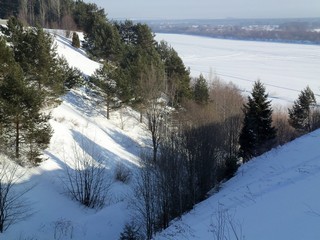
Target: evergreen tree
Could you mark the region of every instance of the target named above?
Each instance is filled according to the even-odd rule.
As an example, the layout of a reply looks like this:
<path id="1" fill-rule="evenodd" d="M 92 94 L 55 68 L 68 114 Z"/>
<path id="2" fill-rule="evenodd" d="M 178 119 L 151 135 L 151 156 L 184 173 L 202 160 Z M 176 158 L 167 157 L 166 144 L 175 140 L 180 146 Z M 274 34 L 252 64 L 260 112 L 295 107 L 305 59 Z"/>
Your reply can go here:
<path id="1" fill-rule="evenodd" d="M 240 136 L 239 140 L 240 148 L 240 154 L 242 158 L 246 161 L 253 157 L 260 155 L 265 152 L 271 149 L 274 143 L 273 142 L 276 136 L 276 129 L 272 125 L 272 114 L 271 101 L 267 100 L 268 96 L 265 92 L 265 88 L 263 84 L 259 81 L 254 83 L 254 84 L 251 96 L 248 97 L 248 102 L 244 106 L 244 118 L 243 127 Z"/>
<path id="2" fill-rule="evenodd" d="M 7 22 L 7 27 L 3 28 L 1 28 L 2 33 L 6 36 L 6 40 L 12 44 L 12 47 L 16 46 L 20 43 L 21 43 L 23 39 L 23 35 L 25 31 L 22 22 L 20 21 L 15 17 L 10 17 Z"/>
<path id="3" fill-rule="evenodd" d="M 15 63 L 11 49 L 8 47 L 6 41 L 0 36 L 0 75 L 0 86 L 2 82 L 2 81 L 5 76 L 9 74 L 9 68 Z"/>
<path id="4" fill-rule="evenodd" d="M 44 32 L 44 30 L 40 28 L 32 28 L 24 29 L 20 21 L 15 18 L 11 18 L 8 23 L 8 28 L 4 32 L 7 38 L 8 42 L 10 42 L 13 50 L 15 60 L 22 68 L 27 81 L 32 85 L 37 86 L 38 90 L 38 93 L 44 96 L 46 100 L 58 97 L 64 90 L 64 84 L 68 76 L 64 71 L 64 69 L 61 64 L 61 59 L 58 57 L 57 52 L 52 39 L 49 33 Z"/>
<path id="5" fill-rule="evenodd" d="M 316 100 L 314 94 L 308 85 L 299 95 L 298 98 L 294 103 L 294 104 L 291 109 L 288 109 L 289 117 L 289 121 L 290 125 L 300 132 L 303 133 L 309 132 L 313 130 L 312 118 L 313 112 L 314 107 L 315 108 L 316 104 Z"/>
<path id="6" fill-rule="evenodd" d="M 206 79 L 202 76 L 204 75 L 200 74 L 199 78 L 197 78 L 193 87 L 193 91 L 194 99 L 198 104 L 207 104 L 209 99 L 209 92 L 208 85 Z"/>
<path id="7" fill-rule="evenodd" d="M 75 3 L 74 16 L 75 21 L 80 29 L 84 30 L 85 36 L 85 41 L 83 45 L 91 55 L 94 58 L 106 60 L 117 61 L 121 52 L 121 42 L 120 37 L 118 31 L 115 26 L 108 21 L 105 13 L 104 9 L 98 8 L 96 4 L 87 4 L 82 1 L 78 1 Z"/>
<path id="8" fill-rule="evenodd" d="M 21 162 L 26 159 L 35 164 L 39 162 L 41 153 L 49 143 L 51 135 L 51 129 L 48 121 L 50 116 L 40 112 L 45 104 L 51 99 L 55 100 L 64 91 L 65 87 L 71 87 L 77 84 L 80 75 L 76 70 L 69 67 L 65 61 L 57 56 L 57 52 L 53 45 L 53 41 L 49 34 L 45 32 L 40 28 L 24 28 L 21 22 L 14 18 L 10 18 L 8 22 L 8 28 L 1 29 L 5 36 L 0 38 L 0 143 L 2 148 L 7 154 Z M 8 44 L 3 38 L 7 38 Z"/>
<path id="9" fill-rule="evenodd" d="M 100 59 L 115 61 L 119 60 L 119 54 L 121 54 L 121 48 L 120 37 L 115 27 L 111 24 L 105 20 L 96 20 L 92 26 L 90 32 L 85 33 L 85 40 L 84 46 L 88 51 L 92 57 Z"/>
<path id="10" fill-rule="evenodd" d="M 75 32 L 73 32 L 72 41 L 72 46 L 76 48 L 80 48 L 80 42 L 79 35 Z"/>
<path id="11" fill-rule="evenodd" d="M 96 85 L 101 88 L 101 90 L 105 93 L 105 97 L 107 108 L 107 119 L 110 119 L 110 114 L 111 104 L 115 96 L 117 89 L 116 83 L 111 77 L 111 72 L 113 71 L 113 67 L 111 65 L 105 64 L 96 70 L 94 74 L 91 78 L 91 81 Z"/>
<path id="12" fill-rule="evenodd" d="M 126 20 L 123 22 L 115 22 L 115 25 L 118 31 L 122 42 L 126 45 L 136 45 L 137 43 L 136 25 L 131 21 L 130 20 Z"/>
<path id="13" fill-rule="evenodd" d="M 45 149 L 50 139 L 51 133 L 51 129 L 48 123 L 49 116 L 40 113 L 40 111 L 43 99 L 34 87 L 29 85 L 24 79 L 23 71 L 17 63 L 12 63 L 8 69 L 8 74 L 4 77 L 0 86 L 1 124 L 1 134 L 0 136 L 2 144 L 6 146 L 6 153 L 19 160 L 27 158 L 30 162 L 37 163 L 39 160 L 40 150 Z"/>
<path id="14" fill-rule="evenodd" d="M 190 82 L 190 72 L 185 66 L 182 60 L 179 56 L 177 52 L 165 42 L 161 41 L 157 46 L 157 50 L 160 55 L 161 59 L 165 66 L 166 78 L 167 78 L 166 85 L 166 92 L 170 98 L 171 102 L 173 105 L 181 103 L 183 99 L 187 98 L 191 98 L 192 94 L 191 95 Z"/>
<path id="15" fill-rule="evenodd" d="M 72 67 L 69 66 L 66 59 L 62 57 L 58 59 L 58 67 L 61 71 L 58 72 L 62 75 L 57 77 L 59 78 L 63 78 L 64 80 L 64 87 L 68 90 L 72 89 L 73 87 L 77 87 L 81 86 L 84 82 L 84 78 L 83 74 L 79 69 Z"/>
<path id="16" fill-rule="evenodd" d="M 120 97 L 125 102 L 129 102 L 133 104 L 139 104 L 140 106 L 144 105 L 144 101 L 148 101 L 145 96 L 145 89 L 150 85 L 150 82 L 154 82 L 155 78 L 151 79 L 149 75 L 154 75 L 158 81 L 158 86 L 163 86 L 164 65 L 156 48 L 154 37 L 149 27 L 143 24 L 134 24 L 129 21 L 124 23 L 116 24 L 123 45 L 121 59 L 119 62 L 119 66 L 115 72 L 115 79 L 120 90 Z M 161 74 L 162 78 L 157 77 Z"/>
<path id="17" fill-rule="evenodd" d="M 93 28 L 98 22 L 102 22 L 107 20 L 107 18 L 105 12 L 103 8 L 99 8 L 96 4 L 92 3 L 86 3 L 83 1 L 77 1 L 74 3 L 73 10 L 73 17 L 79 29 L 83 30 L 86 33 L 90 34 L 93 29 Z"/>

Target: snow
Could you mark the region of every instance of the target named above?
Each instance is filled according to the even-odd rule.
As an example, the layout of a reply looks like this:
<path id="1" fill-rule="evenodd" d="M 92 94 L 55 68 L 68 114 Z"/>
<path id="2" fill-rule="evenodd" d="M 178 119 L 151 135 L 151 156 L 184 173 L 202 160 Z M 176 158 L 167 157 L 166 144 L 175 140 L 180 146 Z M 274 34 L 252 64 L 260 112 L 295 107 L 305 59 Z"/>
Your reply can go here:
<path id="1" fill-rule="evenodd" d="M 50 122 L 54 132 L 49 148 L 44 153 L 45 161 L 38 166 L 27 170 L 28 183 L 34 187 L 25 195 L 31 203 L 32 217 L 14 225 L 1 235 L 2 239 L 33 239 L 50 240 L 57 239 L 64 240 L 68 239 L 87 240 L 118 239 L 123 227 L 131 218 L 130 202 L 132 198 L 132 181 L 127 184 L 115 181 L 111 187 L 107 205 L 99 210 L 87 209 L 71 199 L 65 192 L 64 185 L 66 168 L 72 166 L 73 148 L 85 142 L 95 149 L 103 158 L 112 180 L 112 173 L 119 163 L 125 164 L 134 174 L 139 166 L 139 156 L 142 149 L 150 146 L 150 137 L 144 124 L 139 123 L 139 114 L 128 107 L 112 112 L 110 121 L 105 118 L 106 113 L 100 98 L 84 87 L 72 91 L 61 98 L 62 103 L 51 111 L 52 118 Z M 219 208 L 227 211 L 242 228 L 245 239 L 298 239 L 320 239 L 319 221 L 320 217 L 320 194 L 319 190 L 320 180 L 320 130 L 319 130 L 255 159 L 241 167 L 234 178 L 223 184 L 219 192 L 196 206 L 191 212 L 186 214 L 179 220 L 174 221 L 171 227 L 154 237 L 159 240 L 200 239 L 214 239 L 212 231 Z M 308 84 L 312 87 L 317 84 L 311 81 L 319 70 L 314 69 L 312 58 L 315 62 L 319 56 L 318 46 L 282 45 L 282 51 L 272 44 L 258 47 L 260 43 L 235 41 L 231 43 L 223 39 L 220 48 L 221 54 L 208 55 L 213 47 L 211 39 L 190 37 L 192 41 L 186 40 L 186 36 L 173 36 L 184 44 L 178 51 L 184 50 L 183 60 L 188 64 L 188 57 L 194 63 L 192 73 L 198 74 L 196 68 L 207 72 L 214 60 L 217 64 L 214 69 L 219 73 L 218 62 L 230 63 L 224 67 L 226 75 L 237 69 L 236 76 L 251 77 L 253 82 L 259 73 L 257 58 L 267 55 L 264 59 L 268 71 L 276 76 L 280 69 L 274 61 L 287 67 L 283 71 L 292 67 L 289 63 L 294 62 L 291 52 L 297 54 L 296 61 L 309 67 L 310 73 L 302 67 L 298 69 L 293 69 L 288 77 L 298 74 L 294 79 L 298 79 L 299 74 L 305 73 Z M 99 64 L 87 58 L 83 50 L 73 48 L 68 39 L 56 34 L 57 52 L 66 58 L 68 62 L 88 75 L 93 73 Z M 300 83 L 290 84 L 278 76 L 277 86 L 282 86 L 301 89 Z M 286 92 L 285 89 L 275 88 L 275 92 L 283 94 L 285 99 L 293 96 L 293 91 Z M 246 87 L 246 81 L 239 81 L 238 85 Z M 238 54 L 228 55 L 234 47 Z M 207 53 L 208 65 L 203 65 Z M 268 48 L 275 48 L 268 56 Z M 242 45 L 243 53 L 239 52 Z M 195 52 L 191 51 L 195 47 Z M 278 57 L 274 56 L 278 52 Z"/>
<path id="2" fill-rule="evenodd" d="M 52 118 L 50 123 L 54 131 L 49 147 L 44 153 L 45 161 L 41 163 L 39 167 L 32 168 L 27 170 L 27 178 L 30 185 L 34 186 L 25 196 L 31 203 L 32 216 L 24 221 L 11 226 L 0 238 L 5 239 L 39 239 L 43 240 L 62 239 L 92 240 L 107 239 L 118 239 L 126 222 L 130 221 L 131 213 L 128 207 L 132 192 L 131 181 L 127 184 L 114 181 L 114 170 L 120 162 L 125 165 L 134 174 L 139 165 L 139 156 L 141 149 L 149 146 L 149 136 L 144 124 L 139 124 L 139 114 L 128 107 L 121 110 L 111 112 L 111 120 L 105 118 L 106 112 L 99 96 L 94 96 L 86 87 L 78 89 L 73 90 L 61 98 L 62 103 L 51 111 Z M 108 175 L 112 183 L 109 193 L 106 207 L 100 210 L 87 209 L 71 199 L 66 193 L 64 186 L 66 179 L 66 167 L 72 167 L 75 146 L 83 146 L 83 143 L 87 144 L 84 150 L 93 149 L 98 155 L 102 157 L 105 165 L 108 170 Z M 57 46 L 58 54 L 65 57 L 69 63 L 78 68 L 87 75 L 91 75 L 100 64 L 88 59 L 83 50 L 73 48 L 69 39 L 56 34 L 55 39 Z"/>
<path id="3" fill-rule="evenodd" d="M 256 239 L 262 240 L 275 239 L 320 239 L 320 230 L 318 226 L 320 218 L 320 193 L 318 189 L 320 182 L 320 152 L 319 147 L 320 129 L 277 149 L 271 151 L 251 161 L 240 168 L 234 178 L 222 185 L 221 191 L 196 206 L 192 211 L 173 223 L 169 228 L 157 236 L 156 240 L 181 239 L 214 239 L 212 224 L 216 224 L 216 216 L 221 208 L 230 213 L 234 222 L 241 225 L 243 235 L 247 240 Z"/>
<path id="4" fill-rule="evenodd" d="M 251 92 L 253 82 L 259 79 L 265 84 L 270 97 L 274 103 L 285 107 L 296 99 L 301 91 L 308 85 L 316 95 L 318 103 L 320 100 L 320 69 L 319 65 L 320 61 L 320 45 L 291 44 L 233 40 L 217 39 L 205 37 L 173 34 L 158 34 L 157 32 L 156 37 L 158 41 L 163 40 L 167 41 L 179 54 L 187 67 L 190 67 L 192 77 L 198 77 L 201 72 L 209 79 L 216 75 L 228 82 L 231 81 L 241 88 L 244 92 Z"/>
<path id="5" fill-rule="evenodd" d="M 91 60 L 87 57 L 87 55 L 84 50 L 72 47 L 70 39 L 68 39 L 62 35 L 57 34 L 55 38 L 55 42 L 57 45 L 57 50 L 60 54 L 64 56 L 71 67 L 74 67 L 80 69 L 84 74 L 88 76 L 92 75 L 97 68 L 99 68 L 100 64 Z"/>

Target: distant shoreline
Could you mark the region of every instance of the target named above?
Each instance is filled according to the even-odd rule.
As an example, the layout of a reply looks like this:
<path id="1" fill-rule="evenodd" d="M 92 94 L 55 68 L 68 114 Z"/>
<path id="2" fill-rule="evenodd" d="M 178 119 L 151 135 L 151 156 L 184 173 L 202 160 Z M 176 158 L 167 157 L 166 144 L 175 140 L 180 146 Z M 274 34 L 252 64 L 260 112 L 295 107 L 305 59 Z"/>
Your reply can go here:
<path id="1" fill-rule="evenodd" d="M 320 18 L 304 18 L 298 19 L 292 18 L 294 19 L 210 19 L 178 20 L 151 20 L 146 22 L 154 32 L 170 34 L 180 34 L 213 38 L 220 39 L 238 40 L 251 41 L 270 42 L 313 45 L 320 45 Z"/>
<path id="2" fill-rule="evenodd" d="M 207 38 L 216 39 L 226 40 L 241 41 L 263 42 L 274 43 L 292 44 L 303 45 L 311 45 L 320 46 L 320 42 L 299 41 L 293 41 L 295 40 L 289 41 L 273 39 L 249 39 L 243 38 L 221 37 L 217 37 L 208 35 L 191 33 L 175 32 L 162 32 L 158 31 L 153 33 L 158 34 L 163 34 L 182 35 L 191 36 Z"/>

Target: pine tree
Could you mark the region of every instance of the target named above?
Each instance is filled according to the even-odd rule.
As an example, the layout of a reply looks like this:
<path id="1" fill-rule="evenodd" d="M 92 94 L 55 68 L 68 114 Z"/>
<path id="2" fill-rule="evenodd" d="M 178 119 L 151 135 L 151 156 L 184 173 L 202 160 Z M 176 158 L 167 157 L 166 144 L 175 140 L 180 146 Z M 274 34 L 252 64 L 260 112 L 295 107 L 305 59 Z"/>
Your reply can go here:
<path id="1" fill-rule="evenodd" d="M 38 94 L 44 95 L 45 100 L 54 99 L 63 93 L 65 81 L 66 81 L 68 76 L 64 71 L 65 69 L 60 65 L 61 61 L 57 54 L 56 48 L 53 44 L 53 40 L 50 35 L 40 28 L 23 28 L 22 23 L 15 18 L 11 18 L 8 23 L 8 27 L 4 33 L 13 50 L 15 60 L 22 68 L 27 81 L 32 85 L 36 85 L 38 89 Z"/>
<path id="2" fill-rule="evenodd" d="M 85 41 L 83 47 L 90 53 L 92 57 L 100 59 L 115 61 L 118 60 L 121 54 L 121 47 L 120 36 L 118 31 L 115 26 L 110 23 L 105 16 L 103 12 L 102 16 L 100 10 L 93 10 L 93 12 L 87 13 L 90 16 L 87 16 L 89 22 L 92 24 L 85 28 Z"/>
<path id="3" fill-rule="evenodd" d="M 170 98 L 171 102 L 173 105 L 181 103 L 183 99 L 190 99 L 192 96 L 192 92 L 190 88 L 190 71 L 185 66 L 182 60 L 174 49 L 165 42 L 161 41 L 159 45 L 158 43 L 157 49 L 163 62 L 165 66 L 166 78 L 167 78 L 166 87 L 166 92 Z"/>
<path id="4" fill-rule="evenodd" d="M 72 42 L 72 46 L 76 48 L 80 48 L 80 42 L 79 35 L 75 32 L 73 32 Z"/>
<path id="5" fill-rule="evenodd" d="M 194 85 L 193 93 L 194 95 L 194 100 L 199 104 L 207 104 L 209 99 L 209 92 L 208 85 L 206 80 L 201 73 L 198 79 L 197 77 L 195 84 Z"/>
<path id="6" fill-rule="evenodd" d="M 110 119 L 110 116 L 111 104 L 115 95 L 117 90 L 117 86 L 115 81 L 111 78 L 111 73 L 113 68 L 111 65 L 105 64 L 96 70 L 94 74 L 91 78 L 91 81 L 99 87 L 100 87 L 103 92 L 105 93 L 105 97 L 107 108 L 107 119 Z"/>
<path id="7" fill-rule="evenodd" d="M 276 129 L 272 125 L 272 114 L 271 101 L 268 101 L 268 94 L 265 93 L 265 88 L 263 84 L 259 81 L 254 83 L 254 84 L 251 96 L 248 97 L 248 103 L 244 105 L 244 118 L 243 127 L 240 136 L 239 140 L 240 148 L 240 156 L 246 161 L 253 157 L 260 155 L 265 152 L 271 149 L 274 143 L 273 142 L 276 136 Z"/>
<path id="8" fill-rule="evenodd" d="M 40 150 L 45 149 L 50 140 L 51 133 L 51 129 L 48 123 L 49 116 L 40 113 L 41 106 L 43 101 L 41 95 L 37 94 L 37 90 L 33 87 L 28 85 L 24 78 L 22 70 L 18 64 L 15 64 L 10 67 L 8 75 L 4 78 L 0 87 L 0 104 L 2 108 L 1 113 L 1 123 L 2 129 L 1 140 L 7 147 L 6 149 L 8 154 L 20 160 L 23 158 L 35 163 L 39 161 Z"/>
<path id="9" fill-rule="evenodd" d="M 43 95 L 40 95 L 36 87 L 28 82 L 24 72 L 19 63 L 15 61 L 13 52 L 7 45 L 5 41 L 0 39 L 0 61 L 1 65 L 0 74 L 0 142 L 3 148 L 1 151 L 5 151 L 5 153 L 20 161 L 24 159 L 27 159 L 33 163 L 37 163 L 42 150 L 46 148 L 51 136 L 51 129 L 48 122 L 49 116 L 40 112 L 43 101 Z"/>
<path id="10" fill-rule="evenodd" d="M 312 121 L 313 110 L 316 105 L 316 100 L 314 94 L 308 85 L 299 95 L 297 100 L 293 102 L 295 103 L 294 104 L 291 109 L 288 109 L 289 117 L 289 122 L 291 126 L 301 133 L 304 133 L 309 132 L 313 130 L 313 126 Z"/>

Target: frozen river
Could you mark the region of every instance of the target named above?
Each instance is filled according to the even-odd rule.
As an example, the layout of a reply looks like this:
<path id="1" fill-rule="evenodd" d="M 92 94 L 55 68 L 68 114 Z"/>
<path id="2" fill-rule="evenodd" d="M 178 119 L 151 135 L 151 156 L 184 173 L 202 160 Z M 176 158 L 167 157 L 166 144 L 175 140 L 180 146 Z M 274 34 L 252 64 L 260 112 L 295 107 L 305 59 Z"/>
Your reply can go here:
<path id="1" fill-rule="evenodd" d="M 165 40 L 177 51 L 183 60 L 186 66 L 190 68 L 192 76 L 197 76 L 201 73 L 209 79 L 211 75 L 216 75 L 227 82 L 231 81 L 236 84 L 239 88 L 246 92 L 251 92 L 253 81 L 260 79 L 265 85 L 274 103 L 279 103 L 286 106 L 294 101 L 298 96 L 299 92 L 309 85 L 316 95 L 318 103 L 320 103 L 320 46 L 314 45 L 293 44 L 266 42 L 231 40 L 218 39 L 194 36 L 174 34 L 156 34 L 156 41 Z"/>

